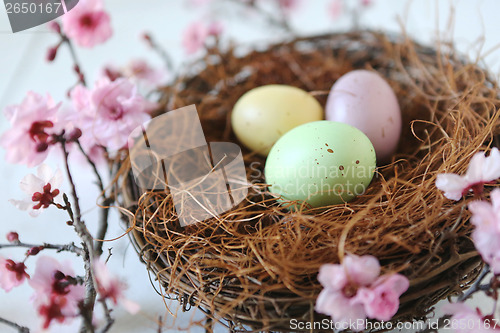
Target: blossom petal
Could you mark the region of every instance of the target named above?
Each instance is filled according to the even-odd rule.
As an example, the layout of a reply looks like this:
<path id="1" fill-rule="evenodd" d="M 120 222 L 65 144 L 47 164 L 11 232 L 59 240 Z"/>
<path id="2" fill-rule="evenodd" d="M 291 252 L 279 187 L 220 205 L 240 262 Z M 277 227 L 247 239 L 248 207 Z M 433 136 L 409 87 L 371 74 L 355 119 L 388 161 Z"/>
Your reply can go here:
<path id="1" fill-rule="evenodd" d="M 488 157 L 485 158 L 482 168 L 482 181 L 487 182 L 492 181 L 500 178 L 500 152 L 495 146 L 491 151 Z"/>
<path id="2" fill-rule="evenodd" d="M 344 267 L 341 265 L 329 264 L 325 264 L 320 267 L 318 277 L 318 281 L 324 286 L 322 287 L 328 288 L 332 290 L 339 290 L 343 288 L 347 283 L 347 279 Z"/>
<path id="3" fill-rule="evenodd" d="M 46 184 L 43 180 L 32 174 L 28 174 L 21 180 L 20 185 L 21 190 L 30 197 L 35 193 L 37 192 L 41 192 L 43 188 Z"/>
<path id="4" fill-rule="evenodd" d="M 369 255 L 360 256 L 354 255 L 349 255 L 345 257 L 343 264 L 346 270 L 348 279 L 353 281 L 361 286 L 369 285 L 376 280 L 380 273 L 380 265 L 378 260 L 376 257 Z"/>
<path id="5" fill-rule="evenodd" d="M 121 304 L 125 309 L 125 310 L 131 314 L 136 314 L 138 313 L 140 309 L 140 305 L 139 304 L 128 299 L 121 298 Z"/>
<path id="6" fill-rule="evenodd" d="M 34 204 L 32 202 L 21 200 L 10 199 L 9 202 L 14 205 L 17 209 L 21 210 L 26 211 L 32 208 Z"/>
<path id="7" fill-rule="evenodd" d="M 50 166 L 44 163 L 42 163 L 37 169 L 37 176 L 43 183 L 42 187 L 43 186 L 48 183 L 49 183 L 51 178 L 53 175 L 53 171 Z"/>
<path id="8" fill-rule="evenodd" d="M 494 230 L 499 222 L 496 217 L 497 217 L 493 208 L 492 205 L 485 201 L 474 201 L 468 204 L 468 209 L 472 212 L 471 222 L 478 228 L 486 230 Z"/>
<path id="9" fill-rule="evenodd" d="M 443 174 L 438 174 L 436 180 L 436 187 L 444 192 L 444 196 L 449 199 L 457 201 L 461 199 L 463 191 L 469 186 L 466 179 L 456 174 L 450 173 L 445 173 Z"/>

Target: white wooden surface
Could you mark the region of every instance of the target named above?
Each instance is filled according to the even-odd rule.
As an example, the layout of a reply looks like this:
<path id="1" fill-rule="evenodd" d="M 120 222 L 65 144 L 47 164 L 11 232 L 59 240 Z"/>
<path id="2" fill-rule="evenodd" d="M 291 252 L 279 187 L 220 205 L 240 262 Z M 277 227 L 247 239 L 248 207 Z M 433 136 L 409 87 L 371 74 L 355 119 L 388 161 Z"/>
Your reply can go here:
<path id="1" fill-rule="evenodd" d="M 430 0 L 409 1 L 401 0 L 374 0 L 374 5 L 362 17 L 360 22 L 363 27 L 379 28 L 399 32 L 403 26 L 409 34 L 426 43 L 436 40 L 438 30 L 455 40 L 458 48 L 475 59 L 479 53 L 484 54 L 499 44 L 500 19 L 500 0 L 463 1 Z M 160 61 L 138 38 L 143 31 L 150 31 L 171 54 L 178 65 L 187 61 L 181 47 L 181 33 L 186 25 L 201 16 L 201 12 L 195 9 L 187 9 L 181 0 L 108 0 L 106 5 L 112 17 L 114 35 L 109 42 L 92 50 L 77 50 L 83 69 L 92 83 L 100 69 L 105 63 L 124 64 L 133 57 L 144 57 L 159 65 Z M 11 34 L 5 10 L 0 6 L 0 110 L 7 105 L 20 102 L 28 90 L 44 93 L 48 92 L 57 100 L 62 100 L 75 77 L 70 70 L 71 64 L 67 50 L 61 50 L 55 63 L 49 64 L 44 61 L 46 49 L 57 42 L 57 38 L 44 27 L 39 27 L 16 34 Z M 52 210 L 44 212 L 39 218 L 33 219 L 24 212 L 18 211 L 6 201 L 10 198 L 18 198 L 23 195 L 18 187 L 18 181 L 30 170 L 21 166 L 8 164 L 3 160 L 4 151 L 0 149 L 0 241 L 8 231 L 17 230 L 23 239 L 30 242 L 45 241 L 58 243 L 76 240 L 71 229 L 64 225 L 64 214 Z M 137 316 L 131 316 L 119 309 L 113 313 L 117 320 L 111 332 L 156 332 L 157 326 L 155 320 L 160 315 L 168 319 L 163 302 L 150 285 L 146 270 L 125 238 L 105 245 L 114 249 L 111 263 L 113 270 L 126 278 L 130 287 L 128 294 L 130 298 L 141 304 L 142 310 Z M 350 28 L 350 20 L 347 16 L 333 22 L 325 15 L 325 0 L 302 0 L 307 4 L 293 20 L 293 25 L 303 34 Z M 19 322 L 34 329 L 39 325 L 29 301 L 31 289 L 25 286 L 14 290 L 7 294 L 0 290 L 0 316 Z M 77 182 L 85 213 L 84 217 L 92 230 L 96 214 L 95 199 L 97 192 L 93 185 L 90 171 L 83 167 L 75 167 Z M 231 34 L 237 41 L 246 42 L 266 39 L 266 29 L 258 30 L 258 23 L 244 25 L 236 18 L 230 21 Z M 493 52 L 484 61 L 497 74 L 500 63 L 499 52 Z M 115 212 L 111 219 L 110 238 L 122 235 L 122 231 Z M 22 259 L 22 251 L 4 250 L 0 255 Z M 71 332 L 76 330 L 75 325 L 71 327 L 54 325 L 52 332 Z M 186 327 L 193 313 L 180 315 L 178 323 Z M 481 297 L 471 302 L 490 308 L 490 303 Z M 72 259 L 75 269 L 81 266 L 80 261 L 69 255 L 61 255 Z M 6 120 L 0 115 L 0 132 L 7 128 Z M 56 156 L 47 161 L 55 167 L 60 161 Z M 0 333 L 15 331 L 0 325 Z M 455 21 L 449 25 L 451 12 Z M 454 3 L 455 9 L 451 10 L 450 3 Z M 274 39 L 280 37 L 276 34 L 272 34 Z M 175 330 L 165 329 L 169 333 Z"/>

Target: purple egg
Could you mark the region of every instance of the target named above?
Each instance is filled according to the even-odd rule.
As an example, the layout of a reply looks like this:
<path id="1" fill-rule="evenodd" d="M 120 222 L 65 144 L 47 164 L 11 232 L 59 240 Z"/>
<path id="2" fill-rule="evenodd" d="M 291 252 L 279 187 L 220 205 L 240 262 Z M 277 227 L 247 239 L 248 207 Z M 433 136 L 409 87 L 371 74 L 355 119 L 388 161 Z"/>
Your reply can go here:
<path id="1" fill-rule="evenodd" d="M 354 70 L 342 76 L 333 86 L 329 94 L 325 110 L 327 120 L 345 123 L 355 127 L 362 131 L 371 141 L 375 149 L 378 163 L 389 162 L 397 147 L 401 133 L 402 122 L 400 108 L 395 93 L 386 81 L 377 73 L 365 70 Z"/>

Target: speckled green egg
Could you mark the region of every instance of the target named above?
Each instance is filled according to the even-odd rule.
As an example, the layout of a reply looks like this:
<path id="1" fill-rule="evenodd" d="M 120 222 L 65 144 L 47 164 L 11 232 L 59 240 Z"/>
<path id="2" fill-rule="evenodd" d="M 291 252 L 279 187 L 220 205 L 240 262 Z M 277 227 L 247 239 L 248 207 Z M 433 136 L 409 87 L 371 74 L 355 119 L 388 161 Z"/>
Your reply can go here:
<path id="1" fill-rule="evenodd" d="M 266 182 L 269 186 L 269 191 L 279 197 L 281 201 L 292 201 L 305 202 L 313 207 L 321 207 L 348 202 L 357 196 L 364 193 L 373 178 L 376 166 L 376 157 L 374 148 L 368 137 L 359 130 L 347 124 L 330 121 L 317 121 L 301 125 L 291 130 L 281 137 L 272 148 L 266 160 L 265 171 Z"/>

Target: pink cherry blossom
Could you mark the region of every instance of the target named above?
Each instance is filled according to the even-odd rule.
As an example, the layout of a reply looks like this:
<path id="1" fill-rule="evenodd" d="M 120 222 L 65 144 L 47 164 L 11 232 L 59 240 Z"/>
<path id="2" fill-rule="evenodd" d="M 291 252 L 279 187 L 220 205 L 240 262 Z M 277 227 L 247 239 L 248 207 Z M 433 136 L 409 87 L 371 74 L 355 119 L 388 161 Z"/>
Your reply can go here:
<path id="1" fill-rule="evenodd" d="M 187 54 L 191 54 L 195 53 L 203 47 L 206 39 L 208 35 L 208 30 L 206 25 L 202 21 L 198 21 L 189 25 L 186 29 L 183 34 L 182 44 Z"/>
<path id="2" fill-rule="evenodd" d="M 334 321 L 345 323 L 350 321 L 360 323 L 357 319 L 373 318 L 380 320 L 388 320 L 392 318 L 399 308 L 399 297 L 407 290 L 409 283 L 407 278 L 399 274 L 380 275 L 380 264 L 375 257 L 368 255 L 363 256 L 347 255 L 341 265 L 335 264 L 326 264 L 321 267 L 317 278 L 324 288 L 317 299 L 315 308 L 317 312 L 331 316 Z M 365 326 L 357 325 L 356 330 L 363 330 Z"/>
<path id="3" fill-rule="evenodd" d="M 22 284 L 27 277 L 29 280 L 29 276 L 26 272 L 26 267 L 24 263 L 20 262 L 16 262 L 10 259 L 6 259 L 0 256 L 0 288 L 1 288 L 8 292 L 13 288 Z"/>
<path id="4" fill-rule="evenodd" d="M 355 325 L 351 325 L 355 331 L 360 331 L 364 329 L 364 320 L 358 322 L 358 319 L 366 319 L 366 313 L 364 308 L 357 298 L 348 298 L 340 291 L 333 291 L 325 287 L 321 292 L 316 300 L 315 309 L 316 312 L 328 315 L 337 323 L 342 327 L 347 324 L 354 322 L 357 324 Z"/>
<path id="5" fill-rule="evenodd" d="M 71 39 L 75 41 L 80 46 L 90 48 L 98 44 L 103 43 L 111 37 L 112 33 L 112 29 L 110 23 L 110 17 L 104 9 L 103 0 L 80 0 L 76 7 L 64 15 L 62 16 L 63 28 L 64 33 Z"/>
<path id="6" fill-rule="evenodd" d="M 341 290 L 350 282 L 351 282 L 359 286 L 365 286 L 375 281 L 380 273 L 380 266 L 378 261 L 375 257 L 367 255 L 363 256 L 349 255 L 345 257 L 343 265 L 330 264 L 326 264 L 321 267 L 319 272 L 318 279 L 323 286 L 332 290 Z"/>
<path id="7" fill-rule="evenodd" d="M 221 34 L 223 29 L 222 24 L 216 21 L 211 23 L 207 24 L 201 21 L 196 21 L 189 25 L 186 29 L 183 34 L 182 44 L 187 54 L 194 54 L 205 46 L 206 39 L 210 36 L 217 36 Z"/>
<path id="8" fill-rule="evenodd" d="M 20 182 L 20 189 L 28 196 L 22 200 L 17 200 L 13 199 L 9 200 L 17 209 L 28 211 L 31 216 L 37 217 L 41 210 L 47 208 L 52 201 L 60 194 L 58 188 L 62 183 L 63 178 L 62 173 L 58 168 L 54 173 L 49 166 L 45 164 L 41 164 L 37 169 L 37 175 L 31 174 L 26 175 Z"/>
<path id="9" fill-rule="evenodd" d="M 6 160 L 11 163 L 18 163 L 25 164 L 29 167 L 35 166 L 43 162 L 48 155 L 49 141 L 50 134 L 54 133 L 55 129 L 54 126 L 57 120 L 56 115 L 60 104 L 56 105 L 49 95 L 45 97 L 29 91 L 24 100 L 18 105 L 7 106 L 4 111 L 5 115 L 11 126 L 0 138 L 0 145 L 7 150 L 6 156 Z"/>
<path id="10" fill-rule="evenodd" d="M 105 263 L 99 260 L 98 260 L 93 263 L 93 267 L 98 291 L 102 299 L 108 299 L 112 300 L 115 305 L 120 304 L 124 306 L 124 307 L 129 313 L 134 314 L 139 311 L 139 305 L 127 299 L 124 294 L 124 291 L 127 287 L 125 283 L 118 278 L 113 276 L 109 271 Z"/>
<path id="11" fill-rule="evenodd" d="M 459 333 L 480 333 L 489 332 L 493 331 L 495 326 L 493 321 L 490 321 L 489 325 L 490 329 L 485 328 L 484 320 L 478 309 L 474 310 L 470 308 L 463 303 L 448 303 L 443 306 L 442 311 L 446 314 L 452 315 L 451 322 L 455 323 L 454 327 L 454 332 Z"/>
<path id="12" fill-rule="evenodd" d="M 485 201 L 474 201 L 468 204 L 468 208 L 472 213 L 471 222 L 476 226 L 476 230 L 478 229 L 486 231 L 495 232 L 500 232 L 500 188 L 496 188 L 490 193 L 491 204 Z"/>
<path id="13" fill-rule="evenodd" d="M 148 101 L 137 92 L 137 87 L 130 80 L 122 78 L 112 81 L 108 78 L 104 78 L 97 82 L 93 90 L 89 90 L 82 86 L 78 86 L 72 90 L 71 94 L 74 110 L 68 117 L 69 121 L 82 130 L 83 134 L 80 140 L 86 151 L 89 152 L 97 146 L 102 146 L 112 150 L 117 150 L 126 146 L 128 138 L 133 129 L 151 118 L 149 112 L 157 105 Z"/>
<path id="14" fill-rule="evenodd" d="M 484 261 L 488 263 L 495 274 L 500 274 L 500 189 L 495 189 L 490 193 L 491 204 L 485 201 L 475 201 L 470 203 L 468 207 L 472 214 L 471 221 L 475 226 L 472 236 L 475 246 L 480 253 Z"/>
<path id="15" fill-rule="evenodd" d="M 407 278 L 398 274 L 391 274 L 393 275 L 382 276 L 369 288 L 363 287 L 358 290 L 357 297 L 364 306 L 367 316 L 379 320 L 388 321 L 395 315 L 399 307 L 399 297 L 409 288 L 409 282 Z"/>
<path id="16" fill-rule="evenodd" d="M 301 0 L 278 0 L 278 4 L 282 11 L 286 14 L 290 14 L 294 11 L 297 10 L 300 4 Z"/>
<path id="17" fill-rule="evenodd" d="M 136 82 L 139 85 L 144 85 L 150 89 L 154 89 L 165 83 L 167 78 L 167 73 L 165 70 L 153 68 L 150 64 L 143 59 L 134 59 L 128 63 L 123 70 L 124 75 Z"/>
<path id="18" fill-rule="evenodd" d="M 360 0 L 360 2 L 363 7 L 367 7 L 372 5 L 373 4 L 373 0 Z"/>
<path id="19" fill-rule="evenodd" d="M 52 257 L 42 256 L 38 260 L 34 275 L 29 281 L 30 286 L 34 289 L 35 293 L 33 299 L 35 305 L 39 313 L 44 319 L 44 329 L 48 328 L 52 320 L 56 320 L 62 323 L 73 318 L 79 313 L 78 303 L 83 300 L 85 291 L 84 286 L 77 284 L 74 278 L 74 273 L 68 261 L 62 264 Z"/>
<path id="20" fill-rule="evenodd" d="M 335 20 L 339 18 L 343 11 L 343 0 L 331 0 L 328 6 L 328 12 L 330 17 Z"/>
<path id="21" fill-rule="evenodd" d="M 461 176 L 453 173 L 438 174 L 436 181 L 436 187 L 443 191 L 445 196 L 449 199 L 458 201 L 466 194 L 470 191 L 472 191 L 476 194 L 481 194 L 483 190 L 483 185 L 489 183 L 496 181 L 500 176 L 500 152 L 495 146 L 491 151 L 488 157 L 486 157 L 484 152 L 478 152 L 472 157 L 465 175 Z"/>

